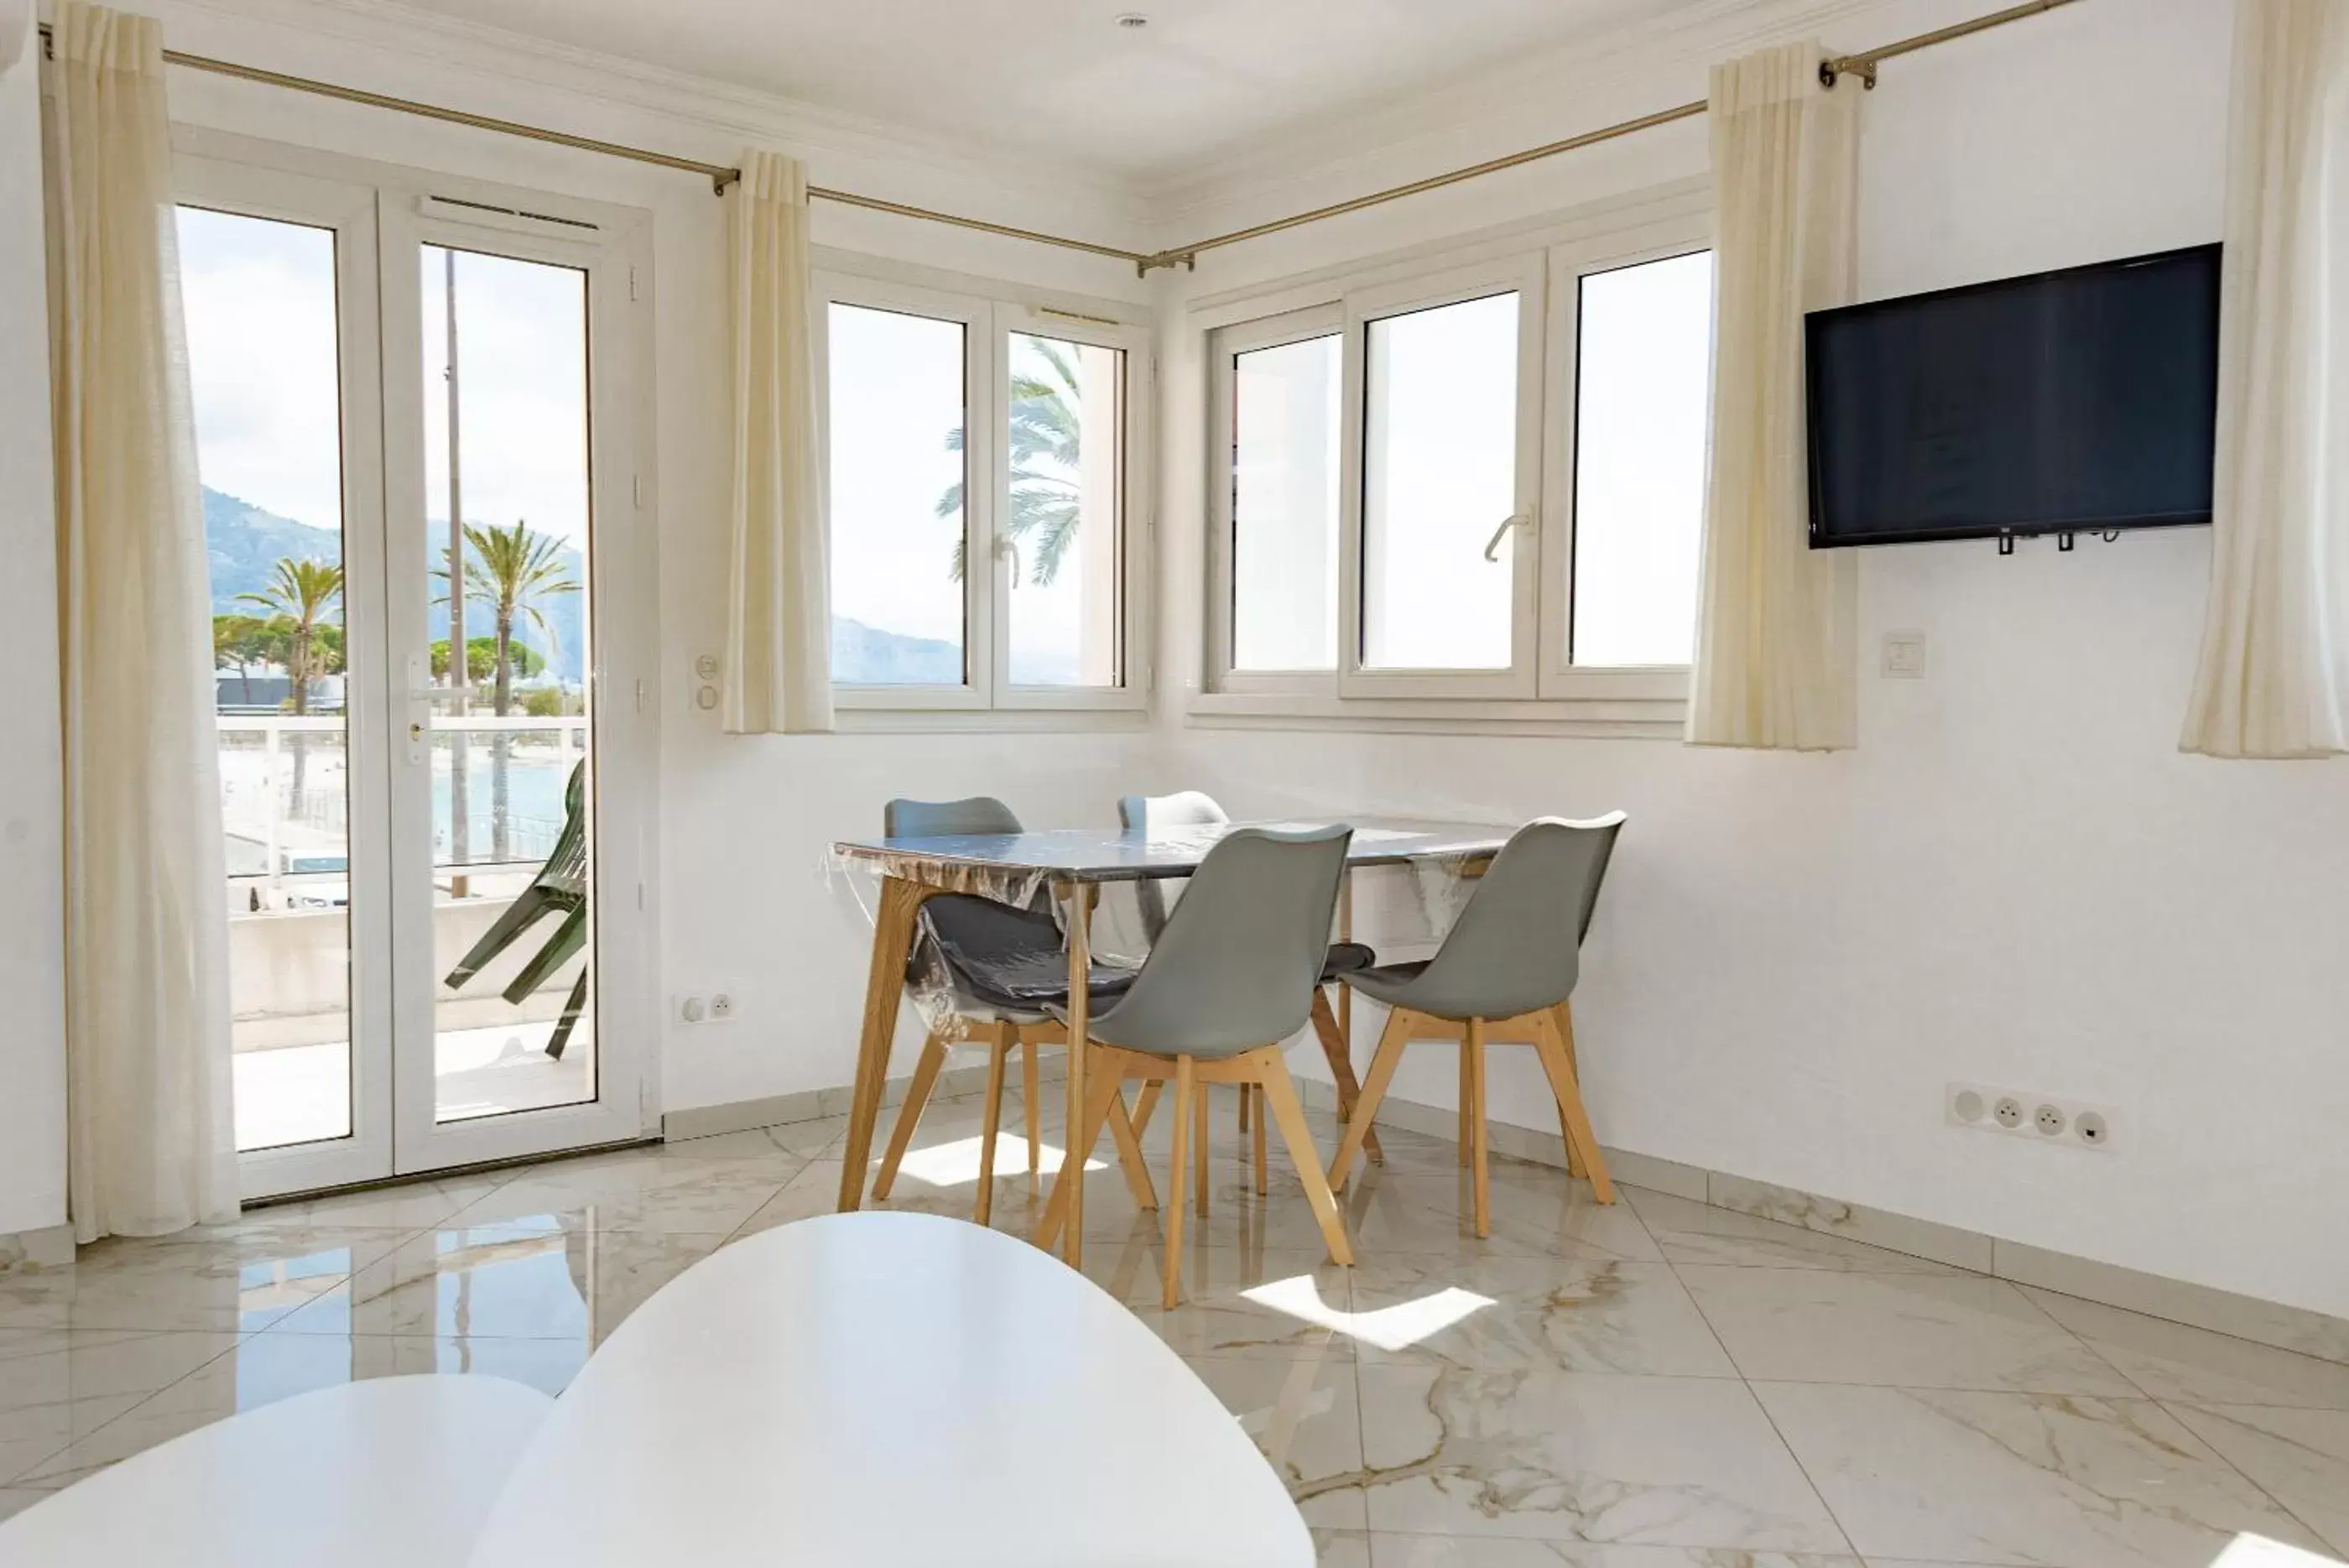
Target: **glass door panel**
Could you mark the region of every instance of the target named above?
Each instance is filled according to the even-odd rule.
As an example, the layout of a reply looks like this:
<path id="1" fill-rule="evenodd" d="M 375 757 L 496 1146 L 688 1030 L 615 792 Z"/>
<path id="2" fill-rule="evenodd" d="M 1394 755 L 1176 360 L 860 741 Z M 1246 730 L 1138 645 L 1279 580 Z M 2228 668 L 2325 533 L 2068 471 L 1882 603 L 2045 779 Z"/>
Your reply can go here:
<path id="1" fill-rule="evenodd" d="M 599 1096 L 593 961 L 594 745 L 588 272 L 579 267 L 428 243 L 417 246 L 427 613 L 429 728 L 432 1121 L 445 1124 L 592 1103 Z"/>
<path id="2" fill-rule="evenodd" d="M 235 1127 L 242 1152 L 347 1138 L 355 1131 L 351 909 L 355 896 L 380 897 L 354 877 L 345 681 L 357 651 L 347 636 L 336 236 L 331 228 L 183 206 L 177 223 L 211 582 L 230 943 Z"/>

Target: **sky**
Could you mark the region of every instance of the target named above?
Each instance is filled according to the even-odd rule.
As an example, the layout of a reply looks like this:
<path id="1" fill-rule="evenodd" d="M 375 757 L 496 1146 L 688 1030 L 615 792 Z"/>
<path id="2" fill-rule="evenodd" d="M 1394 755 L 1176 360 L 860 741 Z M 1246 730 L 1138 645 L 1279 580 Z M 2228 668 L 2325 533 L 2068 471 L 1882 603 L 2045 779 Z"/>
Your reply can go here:
<path id="1" fill-rule="evenodd" d="M 205 484 L 298 522 L 339 530 L 342 462 L 333 232 L 288 223 L 181 207 L 178 225 L 201 473 Z M 574 269 L 460 251 L 457 261 L 464 507 L 469 521 L 508 527 L 519 518 L 585 553 L 589 509 L 585 275 Z M 422 340 L 408 357 L 387 344 L 387 363 L 420 362 L 427 515 L 447 516 L 446 250 L 426 245 L 419 258 Z"/>

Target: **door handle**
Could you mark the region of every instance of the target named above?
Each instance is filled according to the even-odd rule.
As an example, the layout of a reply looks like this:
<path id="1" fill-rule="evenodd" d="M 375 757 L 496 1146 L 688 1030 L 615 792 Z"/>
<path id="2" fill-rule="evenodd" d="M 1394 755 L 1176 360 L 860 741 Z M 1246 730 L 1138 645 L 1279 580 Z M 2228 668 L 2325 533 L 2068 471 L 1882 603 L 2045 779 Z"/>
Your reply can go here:
<path id="1" fill-rule="evenodd" d="M 1526 526 L 1532 520 L 1531 513 L 1517 513 L 1505 519 L 1491 537 L 1482 553 L 1486 563 L 1497 564 L 1497 551 L 1503 539 L 1511 530 Z"/>

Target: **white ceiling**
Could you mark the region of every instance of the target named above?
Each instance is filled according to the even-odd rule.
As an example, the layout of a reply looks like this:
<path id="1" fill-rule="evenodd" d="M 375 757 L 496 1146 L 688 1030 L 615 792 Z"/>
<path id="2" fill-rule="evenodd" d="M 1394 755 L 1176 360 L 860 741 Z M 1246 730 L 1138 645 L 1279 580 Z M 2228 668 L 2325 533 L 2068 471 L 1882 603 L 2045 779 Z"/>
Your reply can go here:
<path id="1" fill-rule="evenodd" d="M 1480 74 L 1691 5 L 1692 0 L 409 0 L 431 11 L 968 141 L 1145 182 L 1203 173 L 1216 161 L 1282 136 L 1376 112 L 1384 103 L 1473 82 Z M 1121 29 L 1114 19 L 1127 10 L 1149 16 L 1146 28 Z"/>

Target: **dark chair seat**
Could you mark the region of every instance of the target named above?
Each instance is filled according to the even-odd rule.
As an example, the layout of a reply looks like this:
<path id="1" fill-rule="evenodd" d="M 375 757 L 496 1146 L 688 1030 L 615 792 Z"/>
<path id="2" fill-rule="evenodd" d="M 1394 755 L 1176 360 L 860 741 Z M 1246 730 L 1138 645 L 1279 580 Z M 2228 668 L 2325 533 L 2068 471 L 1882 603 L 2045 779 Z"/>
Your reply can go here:
<path id="1" fill-rule="evenodd" d="M 1365 944 L 1349 941 L 1331 944 L 1327 950 L 1319 983 L 1329 984 L 1368 970 L 1376 962 L 1376 951 Z"/>
<path id="2" fill-rule="evenodd" d="M 1065 1004 L 1070 996 L 1068 958 L 1061 929 L 1050 915 L 970 895 L 939 894 L 923 905 L 924 945 L 945 969 L 948 982 L 970 1000 L 1008 1012 L 1041 1016 L 1050 1004 Z M 1102 1008 L 1124 995 L 1138 970 L 1098 959 L 1092 963 L 1089 989 L 1092 1007 Z"/>

